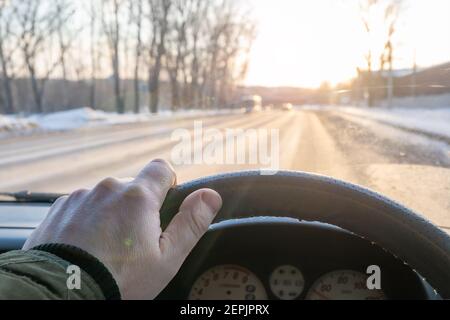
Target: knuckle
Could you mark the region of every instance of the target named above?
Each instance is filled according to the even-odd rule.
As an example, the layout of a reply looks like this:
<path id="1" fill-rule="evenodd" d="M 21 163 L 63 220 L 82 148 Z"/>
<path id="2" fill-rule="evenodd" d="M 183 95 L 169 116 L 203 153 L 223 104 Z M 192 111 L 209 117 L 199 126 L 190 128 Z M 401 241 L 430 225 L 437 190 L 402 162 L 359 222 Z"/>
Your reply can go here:
<path id="1" fill-rule="evenodd" d="M 56 215 L 63 209 L 67 206 L 67 201 L 69 198 L 69 196 L 63 196 L 59 198 L 53 203 L 53 204 L 47 214 L 46 219 L 48 219 L 55 216 Z"/>
<path id="2" fill-rule="evenodd" d="M 118 189 L 120 185 L 120 183 L 117 179 L 110 177 L 103 180 L 99 183 L 98 184 L 95 189 L 98 191 L 99 189 L 102 190 L 107 190 L 114 191 Z"/>
<path id="3" fill-rule="evenodd" d="M 172 170 L 171 166 L 169 162 L 163 159 L 156 159 L 152 161 L 152 164 L 156 165 L 160 165 L 172 171 Z"/>
<path id="4" fill-rule="evenodd" d="M 84 196 L 89 192 L 87 189 L 79 189 L 75 191 L 69 196 L 72 198 L 76 198 Z"/>
<path id="5" fill-rule="evenodd" d="M 53 207 L 55 207 L 64 203 L 69 197 L 70 196 L 66 196 L 68 195 L 60 197 L 54 202 Z"/>
<path id="6" fill-rule="evenodd" d="M 166 161 L 161 159 L 158 159 L 153 161 L 150 165 L 153 169 L 154 170 L 149 170 L 149 173 L 151 177 L 157 181 L 168 182 L 172 183 L 175 178 L 175 173 L 171 165 Z"/>
<path id="7" fill-rule="evenodd" d="M 127 186 L 124 190 L 124 196 L 127 197 L 140 198 L 146 198 L 149 192 L 145 187 L 139 184 L 132 183 L 128 185 Z"/>

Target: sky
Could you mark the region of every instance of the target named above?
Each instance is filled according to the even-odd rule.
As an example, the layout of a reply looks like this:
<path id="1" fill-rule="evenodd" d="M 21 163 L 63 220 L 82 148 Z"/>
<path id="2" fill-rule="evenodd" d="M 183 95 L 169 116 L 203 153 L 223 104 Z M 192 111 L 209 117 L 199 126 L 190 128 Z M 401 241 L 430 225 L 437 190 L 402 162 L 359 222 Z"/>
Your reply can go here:
<path id="1" fill-rule="evenodd" d="M 378 22 L 370 41 L 364 30 L 360 16 L 358 0 L 248 0 L 253 8 L 253 14 L 258 24 L 258 33 L 251 55 L 249 74 L 246 81 L 246 85 L 319 87 L 325 81 L 334 84 L 347 80 L 355 76 L 357 67 L 366 67 L 364 57 L 370 46 L 377 60 L 384 43 L 382 24 Z M 394 69 L 411 68 L 415 61 L 420 68 L 450 61 L 450 0 L 405 0 L 405 6 L 398 25 L 398 30 L 395 38 Z M 374 11 L 374 21 L 381 21 L 381 16 Z M 374 61 L 376 69 L 378 64 Z"/>

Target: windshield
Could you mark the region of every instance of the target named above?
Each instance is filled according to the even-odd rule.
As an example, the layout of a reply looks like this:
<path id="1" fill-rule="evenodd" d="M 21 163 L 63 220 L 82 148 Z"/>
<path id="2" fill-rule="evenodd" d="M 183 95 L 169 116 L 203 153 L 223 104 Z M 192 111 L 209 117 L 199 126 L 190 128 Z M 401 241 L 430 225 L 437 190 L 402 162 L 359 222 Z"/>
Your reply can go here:
<path id="1" fill-rule="evenodd" d="M 122 178 L 132 177 L 152 158 L 168 159 L 176 169 L 179 183 L 209 175 L 246 169 L 265 169 L 267 175 L 282 170 L 295 170 L 327 175 L 361 185 L 379 192 L 422 214 L 445 230 L 450 231 L 450 4 L 447 0 L 412 1 L 408 0 L 68 0 L 0 0 L 0 192 L 19 192 L 69 193 L 79 188 L 90 188 L 106 176 Z"/>

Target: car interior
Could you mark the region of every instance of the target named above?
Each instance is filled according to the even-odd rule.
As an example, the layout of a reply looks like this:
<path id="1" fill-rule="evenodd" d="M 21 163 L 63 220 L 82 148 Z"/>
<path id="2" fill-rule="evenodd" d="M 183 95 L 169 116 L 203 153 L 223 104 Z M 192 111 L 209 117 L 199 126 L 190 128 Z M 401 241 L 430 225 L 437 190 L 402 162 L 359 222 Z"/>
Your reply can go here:
<path id="1" fill-rule="evenodd" d="M 291 311 L 281 301 L 336 300 L 450 300 L 450 0 L 0 0 L 0 301 L 38 299 L 63 300 L 158 300 L 153 304 L 177 315 L 168 319 L 188 316 L 230 318 L 225 309 L 229 304 L 237 307 L 236 316 L 272 308 L 269 316 Z M 365 308 L 363 315 L 348 307 L 346 311 L 362 317 L 378 308 Z M 276 302 L 231 302 L 227 300 Z"/>
<path id="2" fill-rule="evenodd" d="M 217 190 L 222 196 L 224 205 L 215 222 L 190 255 L 174 279 L 157 299 L 163 300 L 343 300 L 404 300 L 437 300 L 450 298 L 450 239 L 446 233 L 410 210 L 378 194 L 358 186 L 327 177 L 299 172 L 284 171 L 268 175 L 261 171 L 246 171 L 202 178 L 179 186 L 169 192 L 161 211 L 162 228 L 168 225 L 184 198 L 194 190 L 207 187 Z M 29 195 L 28 201 L 23 193 L 20 202 L 0 202 L 0 253 L 20 249 L 34 228 L 42 221 L 51 205 L 59 195 Z M 372 289 L 367 284 L 371 275 L 375 275 Z"/>

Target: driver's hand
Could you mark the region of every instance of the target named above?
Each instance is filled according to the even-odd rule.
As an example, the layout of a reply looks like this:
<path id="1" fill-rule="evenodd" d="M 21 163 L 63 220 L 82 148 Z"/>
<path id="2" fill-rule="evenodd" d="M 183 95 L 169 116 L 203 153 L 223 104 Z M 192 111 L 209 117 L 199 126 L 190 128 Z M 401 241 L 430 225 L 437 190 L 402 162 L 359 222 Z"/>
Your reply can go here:
<path id="1" fill-rule="evenodd" d="M 92 190 L 80 190 L 57 200 L 44 221 L 34 232 L 24 245 L 24 251 L 39 245 L 50 243 L 61 243 L 79 247 L 99 259 L 110 271 L 117 282 L 123 299 L 153 299 L 165 288 L 178 271 L 186 257 L 207 230 L 222 204 L 221 196 L 213 190 L 205 189 L 196 191 L 185 199 L 178 214 L 163 233 L 161 229 L 159 211 L 168 191 L 176 182 L 176 176 L 171 166 L 163 160 L 155 160 L 146 166 L 132 182 L 124 183 L 112 178 L 105 179 Z"/>

